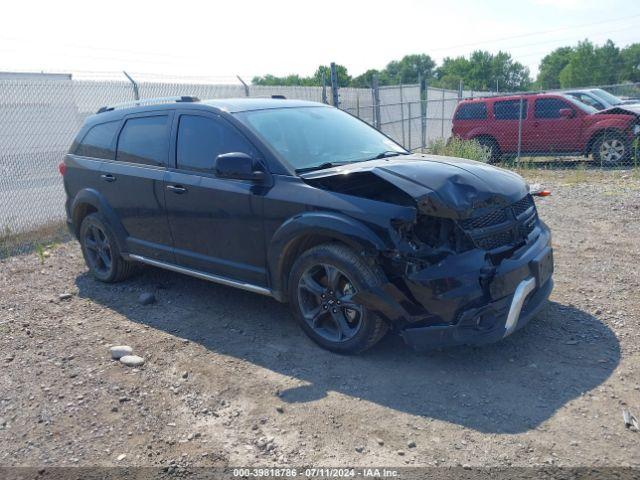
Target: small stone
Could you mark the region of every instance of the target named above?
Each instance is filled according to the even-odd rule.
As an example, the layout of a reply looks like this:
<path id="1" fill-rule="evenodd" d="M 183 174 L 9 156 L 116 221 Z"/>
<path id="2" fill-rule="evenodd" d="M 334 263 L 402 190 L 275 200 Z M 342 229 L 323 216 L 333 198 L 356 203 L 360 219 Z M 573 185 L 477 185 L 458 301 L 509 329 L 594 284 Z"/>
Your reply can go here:
<path id="1" fill-rule="evenodd" d="M 111 412 L 115 412 L 114 413 L 118 412 L 118 408 L 119 407 L 115 406 L 111 408 Z"/>
<path id="2" fill-rule="evenodd" d="M 185 372 L 182 372 L 181 376 L 183 379 L 187 379 L 189 375 L 188 371 L 183 371 Z"/>
<path id="3" fill-rule="evenodd" d="M 148 305 L 152 304 L 156 302 L 156 298 L 154 294 L 149 292 L 143 292 L 138 298 L 138 302 L 142 305 Z"/>
<path id="4" fill-rule="evenodd" d="M 416 443 L 414 441 L 410 441 L 409 443 L 408 441 L 407 447 L 410 448 L 414 448 L 416 447 Z"/>
<path id="5" fill-rule="evenodd" d="M 397 450 L 397 455 L 402 456 L 406 455 L 405 454 L 405 452 L 401 450 L 399 450 L 398 452 Z"/>
<path id="6" fill-rule="evenodd" d="M 279 406 L 275 408 L 277 409 L 276 410 L 277 412 L 282 414 L 283 412 L 284 414 L 284 410 L 283 407 Z"/>
<path id="7" fill-rule="evenodd" d="M 361 453 L 364 451 L 364 447 L 362 446 L 356 446 L 355 449 L 356 452 Z"/>
<path id="8" fill-rule="evenodd" d="M 121 363 L 122 363 L 127 366 L 132 367 L 137 367 L 142 366 L 145 362 L 143 358 L 136 355 L 125 355 L 119 359 Z"/>
<path id="9" fill-rule="evenodd" d="M 379 446 L 383 446 L 384 445 L 384 441 L 380 438 L 376 438 L 376 441 Z"/>
<path id="10" fill-rule="evenodd" d="M 118 346 L 114 346 L 110 348 L 110 351 L 112 359 L 117 360 L 118 360 L 124 356 L 131 355 L 132 355 L 133 351 L 132 347 L 125 345 L 120 345 Z"/>
<path id="11" fill-rule="evenodd" d="M 125 459 L 126 458 L 126 454 L 120 454 L 117 458 L 118 461 L 121 461 Z"/>
<path id="12" fill-rule="evenodd" d="M 72 294 L 70 293 L 65 293 L 67 292 L 59 294 L 59 300 L 67 300 L 72 298 Z"/>

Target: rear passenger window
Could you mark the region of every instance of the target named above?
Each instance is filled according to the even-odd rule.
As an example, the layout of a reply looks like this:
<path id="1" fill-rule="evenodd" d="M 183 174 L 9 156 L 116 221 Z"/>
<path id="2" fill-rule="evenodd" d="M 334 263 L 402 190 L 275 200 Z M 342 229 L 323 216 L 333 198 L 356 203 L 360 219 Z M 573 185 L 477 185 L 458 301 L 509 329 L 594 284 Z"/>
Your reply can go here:
<path id="1" fill-rule="evenodd" d="M 493 104 L 494 113 L 494 118 L 504 120 L 513 119 L 518 119 L 518 115 L 520 110 L 520 100 L 519 99 L 515 100 L 498 101 Z M 526 99 L 522 99 L 522 118 L 526 118 L 527 104 Z"/>
<path id="2" fill-rule="evenodd" d="M 535 100 L 535 118 L 560 118 L 560 109 L 570 108 L 572 107 L 560 99 L 554 98 L 541 98 Z"/>
<path id="3" fill-rule="evenodd" d="M 91 127 L 77 147 L 74 153 L 77 155 L 96 158 L 114 160 L 113 141 L 119 125 L 119 121 L 110 122 L 101 124 Z"/>
<path id="4" fill-rule="evenodd" d="M 457 120 L 483 119 L 487 118 L 487 109 L 486 104 L 482 102 L 483 103 L 473 103 L 465 104 L 459 107 L 456 113 L 455 118 Z"/>
<path id="5" fill-rule="evenodd" d="M 159 115 L 154 116 L 131 118 L 127 120 L 120 134 L 117 147 L 116 160 L 121 161 L 156 166 L 165 166 L 168 154 L 168 115 Z"/>
<path id="6" fill-rule="evenodd" d="M 182 115 L 179 122 L 177 144 L 177 168 L 206 172 L 212 172 L 214 161 L 217 156 L 224 153 L 239 152 L 254 155 L 255 151 L 251 145 L 235 128 L 221 120 L 201 116 L 189 115 Z"/>

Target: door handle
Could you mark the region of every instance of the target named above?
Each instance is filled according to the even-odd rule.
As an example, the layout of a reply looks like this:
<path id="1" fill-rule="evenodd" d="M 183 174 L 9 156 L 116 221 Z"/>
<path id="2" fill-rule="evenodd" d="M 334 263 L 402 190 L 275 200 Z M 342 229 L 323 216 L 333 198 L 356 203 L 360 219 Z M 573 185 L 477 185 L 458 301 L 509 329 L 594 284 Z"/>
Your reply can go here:
<path id="1" fill-rule="evenodd" d="M 102 177 L 100 178 L 107 182 L 112 182 L 116 181 L 116 177 L 110 174 L 103 174 L 99 176 Z"/>
<path id="2" fill-rule="evenodd" d="M 177 194 L 183 194 L 187 192 L 187 189 L 184 187 L 180 185 L 169 185 L 168 184 L 167 189 Z"/>

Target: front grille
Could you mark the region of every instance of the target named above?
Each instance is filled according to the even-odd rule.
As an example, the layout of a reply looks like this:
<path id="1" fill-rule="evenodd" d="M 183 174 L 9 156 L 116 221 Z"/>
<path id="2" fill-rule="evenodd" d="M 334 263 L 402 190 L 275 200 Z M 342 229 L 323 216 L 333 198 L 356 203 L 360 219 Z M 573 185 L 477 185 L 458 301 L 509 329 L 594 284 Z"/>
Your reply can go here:
<path id="1" fill-rule="evenodd" d="M 462 220 L 460 223 L 461 227 L 466 230 L 484 228 L 502 223 L 507 221 L 507 213 L 505 208 L 501 210 L 496 210 L 485 215 L 479 217 Z"/>
<path id="2" fill-rule="evenodd" d="M 472 240 L 477 247 L 486 250 L 493 250 L 506 246 L 518 244 L 524 241 L 533 230 L 537 220 L 537 214 L 532 196 L 528 195 L 505 208 L 494 211 L 478 217 L 459 221 L 459 225 Z M 495 227 L 489 234 L 480 230 L 488 227 Z M 526 215 L 527 211 L 531 214 Z"/>
<path id="3" fill-rule="evenodd" d="M 532 199 L 531 195 L 527 195 L 527 196 L 511 205 L 511 207 L 516 217 L 518 217 L 521 215 L 534 205 L 533 199 Z"/>

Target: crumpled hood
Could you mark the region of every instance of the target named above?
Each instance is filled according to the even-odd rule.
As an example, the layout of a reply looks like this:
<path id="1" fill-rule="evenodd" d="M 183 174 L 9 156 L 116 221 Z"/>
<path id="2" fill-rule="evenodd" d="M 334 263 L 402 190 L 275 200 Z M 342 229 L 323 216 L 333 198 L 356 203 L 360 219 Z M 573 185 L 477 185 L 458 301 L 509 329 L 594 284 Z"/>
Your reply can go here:
<path id="1" fill-rule="evenodd" d="M 418 208 L 422 213 L 437 216 L 453 218 L 465 218 L 478 215 L 482 211 L 505 207 L 523 198 L 528 192 L 527 184 L 518 174 L 479 162 L 457 158 L 431 155 L 407 155 L 385 159 L 350 164 L 301 175 L 304 180 L 312 180 L 354 173 L 369 172 L 390 183 L 413 198 Z"/>
<path id="2" fill-rule="evenodd" d="M 595 114 L 609 114 L 632 113 L 636 115 L 640 115 L 640 103 L 633 103 L 631 104 L 622 104 L 611 107 L 607 109 L 601 110 Z"/>

